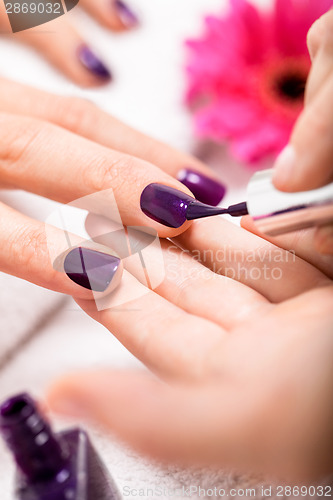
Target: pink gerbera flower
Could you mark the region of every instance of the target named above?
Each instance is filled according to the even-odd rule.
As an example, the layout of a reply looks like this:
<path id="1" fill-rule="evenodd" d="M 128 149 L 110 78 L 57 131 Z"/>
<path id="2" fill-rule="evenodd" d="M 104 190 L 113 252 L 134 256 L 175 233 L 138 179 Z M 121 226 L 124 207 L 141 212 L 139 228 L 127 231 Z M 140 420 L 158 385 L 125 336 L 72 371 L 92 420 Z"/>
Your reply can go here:
<path id="1" fill-rule="evenodd" d="M 205 20 L 206 28 L 204 36 L 200 39 L 187 41 L 190 52 L 187 70 L 189 81 L 187 100 L 194 110 L 196 129 L 200 137 L 221 141 L 229 139 L 233 153 L 240 159 L 247 162 L 258 161 L 268 154 L 277 154 L 286 144 L 295 121 L 303 107 L 304 89 L 310 66 L 310 61 L 306 44 L 306 34 L 312 23 L 333 5 L 333 0 L 274 0 L 271 11 L 261 11 L 245 0 L 230 0 L 230 9 L 224 17 L 209 16 Z"/>

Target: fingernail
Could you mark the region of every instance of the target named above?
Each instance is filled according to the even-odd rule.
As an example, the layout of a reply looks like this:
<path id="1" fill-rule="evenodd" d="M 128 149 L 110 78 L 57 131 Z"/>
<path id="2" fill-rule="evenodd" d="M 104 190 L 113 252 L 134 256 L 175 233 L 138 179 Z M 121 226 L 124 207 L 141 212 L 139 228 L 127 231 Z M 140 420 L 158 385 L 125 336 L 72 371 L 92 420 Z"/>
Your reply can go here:
<path id="1" fill-rule="evenodd" d="M 67 255 L 64 261 L 64 269 L 68 277 L 77 284 L 87 289 L 98 292 L 103 292 L 108 288 L 115 276 L 120 266 L 120 259 L 115 256 L 86 248 L 78 247 L 70 251 Z"/>
<path id="2" fill-rule="evenodd" d="M 186 221 L 186 212 L 189 204 L 195 201 L 195 199 L 181 191 L 168 186 L 156 183 L 154 183 L 147 186 L 142 192 L 140 202 L 141 210 L 150 218 L 159 223 L 169 227 L 177 228 L 183 225 Z"/>
<path id="3" fill-rule="evenodd" d="M 226 192 L 226 187 L 221 183 L 210 178 L 200 172 L 189 169 L 183 169 L 177 174 L 177 179 L 185 185 L 194 195 L 196 199 L 206 204 L 210 205 L 215 206 L 219 204 L 223 198 Z"/>
<path id="4" fill-rule="evenodd" d="M 130 28 L 131 28 L 138 25 L 139 21 L 137 16 L 130 8 L 130 7 L 121 0 L 113 0 L 113 4 L 117 12 L 119 18 L 125 27 Z"/>
<path id="5" fill-rule="evenodd" d="M 83 66 L 97 77 L 97 78 L 105 80 L 112 80 L 112 74 L 106 66 L 87 45 L 81 45 L 78 50 L 78 56 L 79 60 Z"/>
<path id="6" fill-rule="evenodd" d="M 294 174 L 294 170 L 296 162 L 296 153 L 294 147 L 288 144 L 282 151 L 278 157 L 275 163 L 273 174 L 273 182 L 278 184 L 280 186 L 285 186 L 289 183 L 292 178 Z"/>

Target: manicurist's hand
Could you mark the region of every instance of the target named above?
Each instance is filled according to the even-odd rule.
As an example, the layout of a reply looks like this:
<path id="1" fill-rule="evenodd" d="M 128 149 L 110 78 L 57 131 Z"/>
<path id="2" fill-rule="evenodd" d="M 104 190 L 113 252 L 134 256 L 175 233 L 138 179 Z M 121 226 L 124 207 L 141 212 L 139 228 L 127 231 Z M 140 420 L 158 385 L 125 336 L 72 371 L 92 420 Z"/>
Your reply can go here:
<path id="1" fill-rule="evenodd" d="M 177 228 L 161 225 L 145 215 L 140 206 L 140 196 L 146 186 L 155 183 L 177 189 L 177 193 L 187 196 L 191 192 L 174 177 L 181 175 L 182 180 L 195 191 L 196 187 L 200 189 L 199 195 L 217 203 L 223 194 L 223 188 L 212 176 L 209 170 L 192 157 L 180 153 L 131 129 L 97 108 L 87 101 L 52 95 L 2 79 L 0 83 L 0 188 L 21 189 L 67 204 L 80 199 L 79 206 L 103 215 L 128 226 L 150 226 L 163 237 L 175 236 L 189 227 L 190 221 Z M 122 265 L 118 257 L 109 249 L 73 236 L 69 238 L 65 232 L 31 219 L 0 202 L 0 270 L 54 290 L 83 299 L 91 299 L 91 292 L 109 292 L 118 285 L 121 277 Z"/>
<path id="2" fill-rule="evenodd" d="M 49 403 L 54 410 L 79 418 L 87 418 L 99 423 L 138 450 L 153 457 L 171 462 L 200 465 L 207 464 L 268 473 L 275 478 L 305 482 L 316 479 L 333 470 L 333 335 L 333 284 L 332 280 L 333 260 L 312 257 L 311 249 L 298 247 L 296 254 L 285 250 L 220 218 L 213 218 L 194 222 L 186 232 L 170 241 L 165 240 L 162 244 L 165 277 L 155 290 L 149 289 L 140 259 L 134 260 L 125 270 L 120 287 L 110 296 L 107 309 L 98 312 L 94 304 L 79 300 L 79 304 L 88 314 L 106 327 L 138 358 L 162 380 L 157 379 L 143 372 L 119 372 L 108 369 L 68 375 L 54 384 L 49 393 Z M 149 283 L 160 279 L 161 259 L 159 247 L 147 246 L 143 254 L 149 273 Z M 90 217 L 87 221 L 87 229 L 93 233 L 100 222 L 98 241 L 114 248 L 117 242 L 108 231 L 108 222 Z"/>
<path id="3" fill-rule="evenodd" d="M 277 188 L 286 191 L 301 191 L 315 189 L 333 181 L 333 45 L 333 10 L 331 10 L 315 22 L 309 32 L 308 39 L 309 52 L 313 62 L 306 90 L 305 108 L 298 121 L 293 132 L 289 146 L 282 152 L 277 161 L 274 178 L 274 182 Z M 316 250 L 324 254 L 333 254 L 333 225 L 328 225 L 319 229 L 314 236 L 314 245 Z"/>
<path id="4" fill-rule="evenodd" d="M 84 36 L 78 32 L 72 21 L 72 13 L 56 18 L 49 23 L 12 34 L 9 20 L 6 10 L 6 4 L 8 12 L 16 12 L 18 7 L 22 9 L 22 5 L 14 1 L 0 2 L 0 29 L 15 41 L 19 41 L 31 46 L 39 52 L 70 79 L 81 86 L 87 87 L 101 85 L 109 82 L 112 78 L 112 70 L 90 43 L 86 41 Z M 137 27 L 139 23 L 138 17 L 131 7 L 121 0 L 80 0 L 79 5 L 76 9 L 83 8 L 99 23 L 104 27 L 116 32 L 123 32 Z M 29 1 L 25 6 L 37 8 L 40 2 L 37 1 L 31 6 Z M 24 25 L 24 16 L 22 12 L 21 17 Z M 41 2 L 44 10 L 46 2 Z M 30 17 L 35 15 L 31 12 Z"/>

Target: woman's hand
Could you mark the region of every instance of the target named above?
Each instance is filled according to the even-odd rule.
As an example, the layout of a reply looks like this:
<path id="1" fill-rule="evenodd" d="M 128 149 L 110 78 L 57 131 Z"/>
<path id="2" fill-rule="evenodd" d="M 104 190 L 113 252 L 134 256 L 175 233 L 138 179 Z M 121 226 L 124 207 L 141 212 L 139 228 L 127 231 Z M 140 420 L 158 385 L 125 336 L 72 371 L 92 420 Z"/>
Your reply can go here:
<path id="1" fill-rule="evenodd" d="M 313 63 L 306 90 L 305 110 L 301 115 L 294 129 L 289 146 L 282 152 L 277 161 L 274 178 L 274 182 L 277 188 L 286 191 L 299 191 L 315 189 L 333 181 L 333 49 L 333 10 L 331 10 L 315 22 L 309 32 L 308 39 L 309 50 Z M 321 253 L 333 254 L 333 225 L 328 225 L 319 229 L 315 235 L 315 246 Z"/>
<path id="2" fill-rule="evenodd" d="M 124 273 L 121 285 L 108 299 L 108 309 L 99 312 L 92 302 L 78 301 L 79 305 L 92 317 L 109 329 L 131 352 L 165 382 L 160 382 L 144 373 L 123 373 L 108 369 L 70 375 L 55 383 L 49 394 L 49 401 L 52 409 L 77 417 L 95 420 L 140 451 L 163 460 L 187 463 L 238 467 L 247 471 L 251 469 L 294 480 L 306 481 L 332 471 L 333 429 L 333 364 L 333 287 L 332 280 L 333 260 L 318 258 L 315 265 L 311 264 L 311 249 L 302 248 L 302 258 L 254 235 L 220 218 L 197 221 L 183 234 L 162 244 L 165 273 L 164 281 L 153 291 L 146 286 L 147 280 L 139 259 L 133 261 Z M 94 218 L 87 221 L 88 231 L 102 235 L 96 240 L 117 250 L 117 241 L 108 222 Z M 147 247 L 143 255 L 150 268 L 149 282 L 155 282 L 155 274 L 160 273 L 160 250 L 156 247 Z"/>
<path id="3" fill-rule="evenodd" d="M 97 211 L 114 218 L 129 226 L 151 226 L 163 237 L 174 236 L 189 227 L 190 221 L 177 230 L 160 225 L 147 218 L 140 208 L 140 195 L 146 185 L 157 182 L 176 188 L 186 193 L 191 192 L 175 178 L 186 166 L 197 172 L 204 184 L 209 178 L 208 187 L 215 192 L 220 185 L 214 181 L 208 169 L 192 157 L 178 152 L 131 129 L 84 100 L 56 96 L 6 80 L 0 80 L 0 119 L 1 131 L 0 154 L 0 187 L 22 189 L 66 204 L 96 193 L 102 192 Z M 68 241 L 64 232 L 22 215 L 2 203 L 0 207 L 0 270 L 54 290 L 84 299 L 90 298 L 89 283 L 79 280 L 78 260 L 83 256 L 77 251 L 60 264 L 63 272 L 54 268 L 49 255 L 65 257 L 69 248 L 91 245 L 74 236 Z M 114 271 L 114 260 L 99 253 L 110 253 L 109 249 L 92 245 L 96 253 L 91 263 L 96 272 L 88 273 L 92 283 L 99 282 L 93 290 L 97 291 L 107 285 Z M 107 288 L 108 292 L 118 284 L 121 272 L 121 263 L 118 262 L 114 278 Z M 106 265 L 110 276 L 104 281 L 97 269 Z M 118 206 L 112 205 L 113 195 Z"/>
<path id="4" fill-rule="evenodd" d="M 112 72 L 108 67 L 89 45 L 77 30 L 71 20 L 70 15 L 64 15 L 53 20 L 47 28 L 43 25 L 28 29 L 28 30 L 11 34 L 14 39 L 30 45 L 38 51 L 69 78 L 76 83 L 85 87 L 100 85 L 107 83 L 112 79 Z M 137 16 L 128 5 L 121 0 L 80 0 L 79 5 L 84 9 L 104 27 L 117 32 L 122 32 L 137 27 L 139 20 Z M 10 34 L 11 28 L 5 6 L 8 2 L 0 3 L 0 25 L 1 31 Z"/>

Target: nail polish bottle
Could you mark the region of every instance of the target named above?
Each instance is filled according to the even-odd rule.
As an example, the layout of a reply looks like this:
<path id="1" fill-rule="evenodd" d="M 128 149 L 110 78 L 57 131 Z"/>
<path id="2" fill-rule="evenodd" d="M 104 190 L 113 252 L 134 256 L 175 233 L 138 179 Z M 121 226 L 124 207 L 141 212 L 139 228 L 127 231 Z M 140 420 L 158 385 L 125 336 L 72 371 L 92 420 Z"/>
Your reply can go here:
<path id="1" fill-rule="evenodd" d="M 120 495 L 113 481 L 91 443 L 86 432 L 78 428 L 57 433 L 53 432 L 48 422 L 41 414 L 34 400 L 27 394 L 20 394 L 9 399 L 0 406 L 0 432 L 9 449 L 13 454 L 17 467 L 15 482 L 15 499 L 20 500 L 120 500 Z"/>

